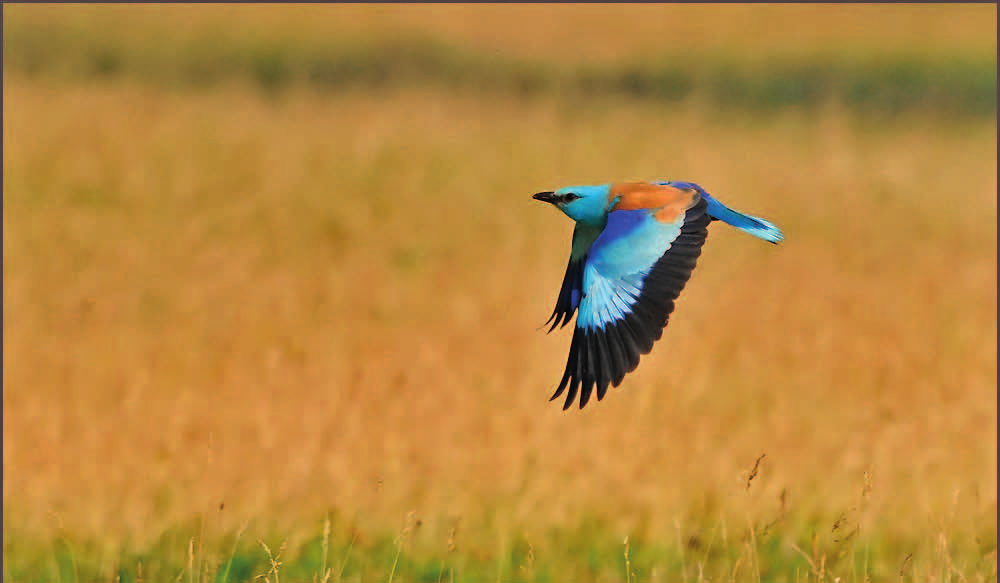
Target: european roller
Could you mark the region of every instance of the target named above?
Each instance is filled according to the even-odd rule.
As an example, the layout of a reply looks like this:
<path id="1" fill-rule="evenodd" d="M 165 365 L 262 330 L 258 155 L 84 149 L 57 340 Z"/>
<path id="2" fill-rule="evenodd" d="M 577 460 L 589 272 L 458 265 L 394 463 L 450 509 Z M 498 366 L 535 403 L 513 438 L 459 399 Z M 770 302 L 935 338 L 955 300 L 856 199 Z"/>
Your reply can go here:
<path id="1" fill-rule="evenodd" d="M 563 410 L 569 409 L 579 392 L 581 410 L 595 392 L 598 401 L 603 399 L 609 386 L 619 387 L 625 375 L 637 369 L 641 355 L 650 353 L 654 343 L 661 338 L 676 300 L 689 279 L 707 236 L 707 226 L 716 219 L 775 245 L 784 239 L 781 231 L 771 222 L 730 209 L 693 182 L 664 182 L 630 182 L 585 186 L 574 186 L 533 194 L 533 198 L 553 205 L 576 222 L 569 261 L 552 316 L 550 332 L 566 325 L 577 310 L 576 322 L 564 375 L 550 401 L 567 392 Z"/>

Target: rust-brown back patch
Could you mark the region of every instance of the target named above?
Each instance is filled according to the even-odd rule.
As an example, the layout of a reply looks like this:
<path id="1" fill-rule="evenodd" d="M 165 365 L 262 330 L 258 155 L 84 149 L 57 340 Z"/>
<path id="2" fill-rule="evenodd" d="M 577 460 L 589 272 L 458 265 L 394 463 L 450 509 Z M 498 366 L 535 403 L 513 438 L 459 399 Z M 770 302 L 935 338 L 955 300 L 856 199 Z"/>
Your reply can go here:
<path id="1" fill-rule="evenodd" d="M 626 182 L 612 185 L 609 191 L 610 200 L 618 199 L 611 210 L 628 210 L 647 209 L 651 211 L 656 219 L 661 222 L 674 222 L 687 210 L 694 206 L 701 197 L 695 189 L 681 189 L 676 187 L 645 182 Z"/>

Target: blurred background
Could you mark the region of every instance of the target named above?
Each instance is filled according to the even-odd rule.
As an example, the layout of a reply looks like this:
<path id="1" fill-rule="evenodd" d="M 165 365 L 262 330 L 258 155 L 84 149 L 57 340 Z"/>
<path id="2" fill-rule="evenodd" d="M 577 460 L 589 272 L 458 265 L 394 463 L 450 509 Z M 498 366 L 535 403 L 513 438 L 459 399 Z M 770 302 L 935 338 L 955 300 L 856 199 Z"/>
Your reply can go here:
<path id="1" fill-rule="evenodd" d="M 284 555 L 283 580 L 316 580 L 332 564 L 334 580 L 705 580 L 996 580 L 996 5 L 451 5 L 35 6 L 3 7 L 3 580 L 250 580 L 272 568 L 260 541 Z M 571 221 L 529 195 L 566 185 L 655 179 L 696 181 L 727 204 L 778 223 L 787 239 L 775 247 L 716 224 L 662 340 L 623 386 L 580 412 L 547 401 L 565 366 L 571 331 L 540 331 L 554 304 L 570 248 Z"/>

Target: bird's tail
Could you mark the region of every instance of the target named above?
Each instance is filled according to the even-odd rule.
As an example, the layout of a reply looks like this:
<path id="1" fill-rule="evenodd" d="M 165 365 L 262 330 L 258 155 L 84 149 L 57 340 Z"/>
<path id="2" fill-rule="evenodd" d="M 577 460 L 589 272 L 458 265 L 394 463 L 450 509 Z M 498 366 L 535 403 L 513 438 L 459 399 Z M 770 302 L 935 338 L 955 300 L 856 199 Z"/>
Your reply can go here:
<path id="1" fill-rule="evenodd" d="M 703 195 L 708 204 L 708 214 L 713 218 L 720 220 L 749 234 L 775 244 L 779 243 L 784 239 L 784 235 L 776 225 L 764 219 L 741 213 L 727 207 L 711 196 Z"/>

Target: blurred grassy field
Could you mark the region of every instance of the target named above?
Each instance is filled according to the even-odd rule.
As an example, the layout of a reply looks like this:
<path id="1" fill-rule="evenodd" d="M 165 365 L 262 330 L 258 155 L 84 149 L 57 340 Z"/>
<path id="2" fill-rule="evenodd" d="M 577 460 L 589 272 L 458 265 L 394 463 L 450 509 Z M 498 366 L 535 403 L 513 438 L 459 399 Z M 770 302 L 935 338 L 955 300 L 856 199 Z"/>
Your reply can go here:
<path id="1" fill-rule="evenodd" d="M 211 88 L 232 79 L 249 80 L 272 94 L 300 84 L 326 90 L 434 87 L 443 90 L 474 90 L 494 98 L 506 96 L 609 98 L 623 106 L 622 100 L 693 101 L 721 109 L 750 113 L 838 103 L 879 118 L 907 111 L 954 116 L 994 116 L 996 108 L 996 7 L 992 5 L 832 6 L 751 6 L 637 5 L 628 7 L 536 5 L 506 6 L 305 5 L 301 6 L 214 6 L 192 11 L 169 6 L 73 6 L 59 11 L 26 6 L 8 10 L 4 27 L 5 67 L 34 77 L 132 79 L 166 88 Z M 93 34 L 108 29 L 116 34 Z"/>
<path id="2" fill-rule="evenodd" d="M 170 41 L 175 49 L 199 42 L 240 44 L 259 42 L 287 46 L 344 42 L 361 45 L 401 38 L 435 38 L 474 50 L 500 52 L 523 58 L 575 62 L 591 59 L 611 63 L 634 58 L 647 59 L 651 56 L 696 54 L 729 55 L 791 53 L 810 55 L 845 52 L 937 55 L 959 52 L 989 53 L 996 50 L 996 7 L 987 4 L 927 5 L 733 5 L 728 7 L 688 5 L 463 5 L 301 5 L 207 6 L 194 11 L 163 5 L 146 5 L 127 8 L 89 5 L 71 6 L 61 11 L 39 6 L 16 6 L 5 9 L 9 31 L 29 37 L 43 33 L 55 36 L 75 32 L 95 45 L 115 43 L 149 47 L 156 41 Z M 97 30 L 114 30 L 116 35 L 96 35 Z"/>
<path id="3" fill-rule="evenodd" d="M 693 7 L 208 7 L 204 8 L 5 7 L 4 150 L 3 580 L 275 580 L 266 551 L 281 552 L 280 579 L 367 581 L 801 581 L 996 581 L 996 116 L 907 113 L 876 121 L 840 102 L 746 117 L 691 97 L 683 102 L 459 91 L 421 83 L 324 91 L 294 83 L 274 95 L 251 77 L 222 77 L 209 88 L 168 87 L 125 66 L 101 75 L 74 60 L 77 43 L 107 44 L 143 64 L 142 50 L 194 55 L 263 38 L 279 47 L 330 41 L 368 47 L 408 33 L 554 63 L 644 61 L 662 21 L 703 41 L 706 60 L 741 46 L 768 54 L 829 55 L 843 43 L 862 55 L 966 54 L 995 63 L 995 6 Z M 624 385 L 599 404 L 565 413 L 546 401 L 564 365 L 570 333 L 542 334 L 565 266 L 572 224 L 529 194 L 567 184 L 655 178 L 695 180 L 735 208 L 767 217 L 783 227 L 788 240 L 776 248 L 716 224 L 663 340 Z M 48 63 L 66 63 L 69 76 L 26 67 L 10 47 L 49 32 Z M 622 42 L 592 42 L 602 29 Z"/>

